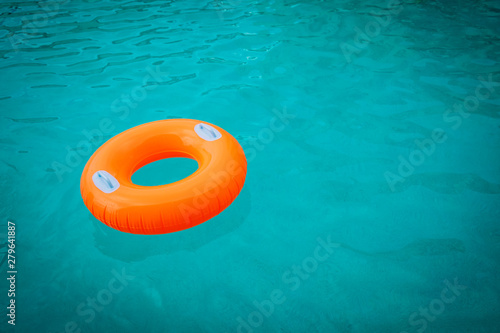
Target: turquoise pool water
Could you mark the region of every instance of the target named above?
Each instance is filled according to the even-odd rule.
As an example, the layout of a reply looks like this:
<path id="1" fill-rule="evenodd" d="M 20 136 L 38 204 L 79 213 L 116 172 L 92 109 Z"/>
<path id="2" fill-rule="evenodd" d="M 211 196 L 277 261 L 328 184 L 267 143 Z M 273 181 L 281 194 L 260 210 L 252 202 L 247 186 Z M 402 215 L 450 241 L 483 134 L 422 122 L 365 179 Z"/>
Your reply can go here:
<path id="1" fill-rule="evenodd" d="M 0 18 L 1 212 L 1 332 L 396 332 L 500 332 L 499 260 L 500 256 L 500 56 L 499 33 L 500 6 L 498 1 L 319 1 L 160 1 L 2 1 Z M 245 149 L 248 161 L 247 181 L 240 195 L 230 207 L 215 218 L 195 228 L 172 234 L 148 236 L 124 234 L 102 224 L 89 213 L 80 198 L 79 178 L 89 155 L 109 138 L 139 124 L 167 118 L 192 118 L 214 123 L 232 133 Z M 7 296 L 10 286 L 7 257 L 8 221 L 15 222 L 15 298 Z M 15 299 L 15 326 L 9 323 L 7 305 Z M 163 171 L 156 167 L 140 181 L 154 181 Z"/>

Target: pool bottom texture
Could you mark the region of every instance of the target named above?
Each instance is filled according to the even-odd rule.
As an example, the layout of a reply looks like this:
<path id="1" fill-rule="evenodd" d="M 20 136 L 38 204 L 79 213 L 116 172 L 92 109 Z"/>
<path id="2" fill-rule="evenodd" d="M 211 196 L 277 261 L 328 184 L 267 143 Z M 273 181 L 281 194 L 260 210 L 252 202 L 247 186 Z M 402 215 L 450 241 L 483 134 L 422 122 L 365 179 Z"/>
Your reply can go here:
<path id="1" fill-rule="evenodd" d="M 0 270 L 0 331 L 29 333 L 94 332 L 210 332 L 354 333 L 359 332 L 432 333 L 499 332 L 500 184 L 500 90 L 499 3 L 495 1 L 283 1 L 99 1 L 61 1 L 50 2 L 2 1 L 0 19 L 0 88 Z M 199 226 L 176 233 L 151 236 L 126 234 L 105 226 L 90 214 L 80 196 L 80 177 L 85 164 L 97 147 L 118 133 L 146 122 L 174 118 L 199 119 L 222 127 L 240 141 L 248 161 L 248 175 L 242 192 L 224 212 Z M 154 168 L 141 175 L 140 182 L 154 184 L 168 173 L 183 174 L 174 163 L 167 168 Z M 15 222 L 15 273 L 8 273 L 8 221 Z M 15 298 L 15 326 L 8 323 L 9 303 Z M 15 296 L 9 296 L 10 276 L 15 274 Z"/>

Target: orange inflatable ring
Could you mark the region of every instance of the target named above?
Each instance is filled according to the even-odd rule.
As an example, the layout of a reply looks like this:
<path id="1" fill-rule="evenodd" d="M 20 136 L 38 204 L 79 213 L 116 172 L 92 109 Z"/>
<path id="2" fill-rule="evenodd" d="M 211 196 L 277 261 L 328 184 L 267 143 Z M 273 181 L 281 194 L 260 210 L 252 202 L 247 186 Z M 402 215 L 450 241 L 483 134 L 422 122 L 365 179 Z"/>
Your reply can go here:
<path id="1" fill-rule="evenodd" d="M 179 231 L 198 225 L 217 215 L 230 205 L 242 189 L 246 177 L 247 163 L 243 150 L 235 138 L 219 127 L 202 121 L 187 119 L 172 119 L 152 122 L 138 126 L 121 133 L 104 143 L 90 158 L 83 171 L 80 184 L 82 197 L 86 206 L 96 218 L 111 227 L 121 231 L 138 234 L 158 234 Z M 142 186 L 132 183 L 131 176 L 141 167 L 157 160 L 172 157 L 182 157 L 194 159 L 198 162 L 198 169 L 188 177 L 170 184 L 155 186 Z"/>

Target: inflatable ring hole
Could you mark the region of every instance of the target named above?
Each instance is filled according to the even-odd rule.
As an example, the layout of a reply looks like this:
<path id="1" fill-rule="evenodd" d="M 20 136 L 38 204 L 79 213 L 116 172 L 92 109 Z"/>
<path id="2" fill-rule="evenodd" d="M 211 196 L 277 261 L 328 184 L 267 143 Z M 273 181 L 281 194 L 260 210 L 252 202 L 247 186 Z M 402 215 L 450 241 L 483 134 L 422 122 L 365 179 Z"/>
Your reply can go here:
<path id="1" fill-rule="evenodd" d="M 198 168 L 198 164 L 196 160 L 190 158 L 178 157 L 172 157 L 158 160 L 154 162 L 145 165 L 139 169 L 132 175 L 131 179 L 134 184 L 142 186 L 156 186 L 169 184 L 183 179 L 194 173 Z"/>

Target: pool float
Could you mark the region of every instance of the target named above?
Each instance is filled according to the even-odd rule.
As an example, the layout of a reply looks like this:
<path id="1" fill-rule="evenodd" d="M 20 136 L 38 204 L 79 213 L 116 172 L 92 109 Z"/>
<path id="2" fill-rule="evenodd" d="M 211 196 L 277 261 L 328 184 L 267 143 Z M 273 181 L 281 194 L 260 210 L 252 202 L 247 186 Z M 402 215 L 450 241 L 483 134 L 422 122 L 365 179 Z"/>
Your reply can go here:
<path id="1" fill-rule="evenodd" d="M 229 206 L 239 194 L 244 184 L 247 168 L 247 162 L 242 148 L 235 138 L 219 127 L 205 122 L 189 119 L 170 119 L 152 122 L 129 129 L 108 140 L 91 156 L 82 173 L 80 185 L 82 198 L 86 206 L 97 219 L 111 227 L 124 232 L 139 234 L 159 234 L 179 231 L 195 226 L 208 220 L 217 215 Z M 170 184 L 155 186 L 142 186 L 132 183 L 131 178 L 135 171 L 147 164 L 163 158 L 180 157 L 195 159 L 198 163 L 198 169 L 188 177 Z"/>

